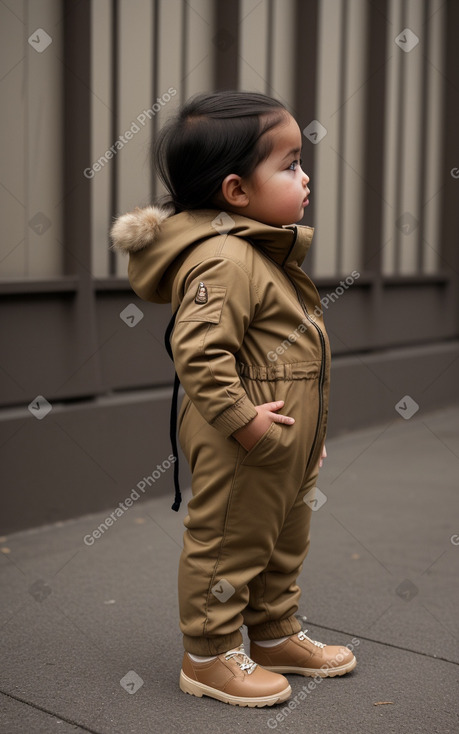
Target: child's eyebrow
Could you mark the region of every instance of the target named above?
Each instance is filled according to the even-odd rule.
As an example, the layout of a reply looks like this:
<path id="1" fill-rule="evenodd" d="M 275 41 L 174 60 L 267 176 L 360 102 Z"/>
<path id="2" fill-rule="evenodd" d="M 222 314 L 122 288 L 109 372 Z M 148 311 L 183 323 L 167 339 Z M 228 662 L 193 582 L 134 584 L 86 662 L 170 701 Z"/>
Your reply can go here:
<path id="1" fill-rule="evenodd" d="M 282 161 L 286 160 L 287 159 L 293 155 L 297 155 L 301 152 L 301 148 L 296 148 L 291 150 L 283 157 Z"/>

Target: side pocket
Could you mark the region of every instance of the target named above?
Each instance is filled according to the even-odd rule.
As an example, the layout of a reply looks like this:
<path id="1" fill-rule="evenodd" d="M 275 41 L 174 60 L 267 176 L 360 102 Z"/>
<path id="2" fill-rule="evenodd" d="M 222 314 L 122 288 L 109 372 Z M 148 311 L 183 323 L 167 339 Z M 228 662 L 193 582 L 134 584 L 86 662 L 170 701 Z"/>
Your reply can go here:
<path id="1" fill-rule="evenodd" d="M 264 434 L 260 438 L 254 446 L 246 454 L 241 462 L 241 465 L 248 466 L 262 466 L 264 467 L 276 464 L 280 459 L 276 450 L 278 446 L 282 431 L 281 424 L 273 422 Z"/>

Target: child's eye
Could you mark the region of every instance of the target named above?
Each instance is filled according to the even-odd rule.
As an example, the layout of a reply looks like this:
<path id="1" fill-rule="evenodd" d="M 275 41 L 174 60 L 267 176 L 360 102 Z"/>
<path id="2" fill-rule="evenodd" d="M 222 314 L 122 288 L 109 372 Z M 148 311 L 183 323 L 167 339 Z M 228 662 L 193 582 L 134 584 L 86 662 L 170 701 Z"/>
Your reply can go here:
<path id="1" fill-rule="evenodd" d="M 290 164 L 289 169 L 295 171 L 298 165 L 302 166 L 302 159 L 297 159 L 299 160 L 295 160 Z"/>

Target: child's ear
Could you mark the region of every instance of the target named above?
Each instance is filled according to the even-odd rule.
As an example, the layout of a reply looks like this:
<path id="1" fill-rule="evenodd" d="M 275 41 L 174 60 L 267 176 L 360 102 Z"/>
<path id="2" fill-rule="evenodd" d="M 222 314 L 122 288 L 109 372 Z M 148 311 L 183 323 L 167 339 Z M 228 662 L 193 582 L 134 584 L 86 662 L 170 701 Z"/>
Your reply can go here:
<path id="1" fill-rule="evenodd" d="M 233 207 L 246 207 L 249 203 L 249 198 L 245 188 L 245 185 L 241 177 L 235 174 L 229 174 L 223 181 L 221 187 L 221 193 L 225 202 Z"/>

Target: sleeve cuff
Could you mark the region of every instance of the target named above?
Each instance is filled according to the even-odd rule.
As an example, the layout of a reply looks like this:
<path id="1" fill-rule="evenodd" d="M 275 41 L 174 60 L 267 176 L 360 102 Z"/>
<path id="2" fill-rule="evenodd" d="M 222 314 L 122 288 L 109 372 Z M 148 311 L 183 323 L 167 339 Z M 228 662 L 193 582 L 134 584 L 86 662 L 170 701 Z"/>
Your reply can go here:
<path id="1" fill-rule="evenodd" d="M 215 418 L 212 425 L 224 435 L 228 437 L 240 428 L 244 426 L 257 416 L 257 411 L 247 396 L 243 396 L 233 405 L 228 408 Z"/>

